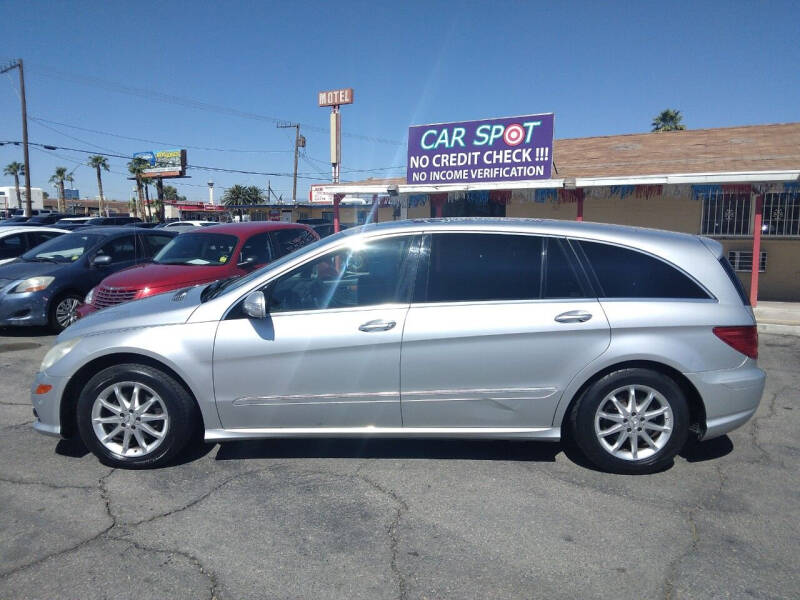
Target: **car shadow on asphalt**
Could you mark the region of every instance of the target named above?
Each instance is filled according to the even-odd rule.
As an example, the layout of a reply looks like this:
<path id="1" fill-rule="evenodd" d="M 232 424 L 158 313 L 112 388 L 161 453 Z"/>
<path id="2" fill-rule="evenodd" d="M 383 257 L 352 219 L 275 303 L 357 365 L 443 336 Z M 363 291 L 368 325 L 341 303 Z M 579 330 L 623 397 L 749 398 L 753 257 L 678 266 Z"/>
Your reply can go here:
<path id="1" fill-rule="evenodd" d="M 58 334 L 46 327 L 0 327 L 0 337 L 6 337 L 10 338 L 17 337 L 54 337 Z"/>
<path id="2" fill-rule="evenodd" d="M 395 459 L 434 459 L 553 462 L 562 449 L 559 443 L 520 441 L 477 440 L 374 439 L 282 439 L 228 442 L 221 444 L 215 460 L 234 460 L 284 458 L 340 458 Z"/>
<path id="3" fill-rule="evenodd" d="M 734 447 L 732 440 L 726 435 L 704 442 L 689 439 L 679 455 L 688 462 L 692 463 L 701 462 L 718 459 L 731 453 Z"/>

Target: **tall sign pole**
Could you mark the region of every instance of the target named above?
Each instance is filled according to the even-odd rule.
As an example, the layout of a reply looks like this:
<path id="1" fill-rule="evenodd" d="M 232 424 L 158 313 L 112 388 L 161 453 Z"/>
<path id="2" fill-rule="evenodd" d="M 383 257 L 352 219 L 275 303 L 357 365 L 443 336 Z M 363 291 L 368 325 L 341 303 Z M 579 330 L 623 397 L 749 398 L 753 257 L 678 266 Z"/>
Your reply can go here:
<path id="1" fill-rule="evenodd" d="M 26 98 L 24 78 L 23 63 L 22 59 L 16 59 L 0 70 L 0 74 L 5 73 L 14 68 L 19 68 L 20 92 L 22 116 L 22 126 L 23 148 L 25 171 L 25 187 L 26 193 L 25 216 L 32 216 L 32 211 L 29 152 L 28 142 L 27 119 Z"/>
<path id="2" fill-rule="evenodd" d="M 340 175 L 341 151 L 341 118 L 340 107 L 344 104 L 352 104 L 354 99 L 354 93 L 352 88 L 341 89 L 319 92 L 318 97 L 319 107 L 331 106 L 330 123 L 330 151 L 332 170 L 332 179 L 333 183 L 338 183 Z"/>

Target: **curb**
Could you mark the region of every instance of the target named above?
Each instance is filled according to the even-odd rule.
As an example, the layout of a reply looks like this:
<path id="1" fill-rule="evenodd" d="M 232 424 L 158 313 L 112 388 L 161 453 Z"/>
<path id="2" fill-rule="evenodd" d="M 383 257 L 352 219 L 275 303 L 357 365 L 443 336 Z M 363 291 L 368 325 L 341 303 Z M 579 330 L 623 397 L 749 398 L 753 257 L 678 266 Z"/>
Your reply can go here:
<path id="1" fill-rule="evenodd" d="M 757 328 L 759 333 L 770 334 L 787 335 L 800 336 L 800 325 L 792 325 L 780 323 L 757 323 Z"/>

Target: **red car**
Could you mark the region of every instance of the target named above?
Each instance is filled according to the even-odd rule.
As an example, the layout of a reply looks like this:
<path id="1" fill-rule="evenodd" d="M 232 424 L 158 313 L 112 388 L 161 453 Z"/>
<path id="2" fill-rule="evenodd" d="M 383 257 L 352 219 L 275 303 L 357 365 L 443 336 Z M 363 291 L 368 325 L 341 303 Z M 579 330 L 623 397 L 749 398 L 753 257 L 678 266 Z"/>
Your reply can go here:
<path id="1" fill-rule="evenodd" d="M 157 253 L 151 262 L 140 264 L 113 274 L 103 280 L 87 294 L 85 301 L 78 309 L 78 316 L 82 317 L 102 308 L 189 286 L 207 283 L 234 276 L 240 276 L 320 238 L 308 225 L 278 222 L 252 222 L 227 224 L 201 228 L 175 237 Z"/>

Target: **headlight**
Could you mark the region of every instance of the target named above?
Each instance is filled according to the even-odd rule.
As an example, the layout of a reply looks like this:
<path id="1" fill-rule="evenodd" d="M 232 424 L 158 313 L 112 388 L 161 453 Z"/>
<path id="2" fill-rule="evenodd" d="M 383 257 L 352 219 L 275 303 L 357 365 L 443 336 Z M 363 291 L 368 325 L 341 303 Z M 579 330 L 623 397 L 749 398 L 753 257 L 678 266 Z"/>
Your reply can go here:
<path id="1" fill-rule="evenodd" d="M 55 345 L 49 350 L 42 361 L 39 372 L 47 370 L 69 353 L 77 344 L 80 340 L 80 338 L 75 338 Z"/>
<path id="2" fill-rule="evenodd" d="M 39 276 L 35 277 L 32 277 L 22 281 L 13 289 L 12 293 L 20 293 L 37 292 L 45 289 L 56 279 L 52 276 Z"/>
<path id="3" fill-rule="evenodd" d="M 85 305 L 86 304 L 92 304 L 95 296 L 96 288 L 96 287 L 90 290 L 86 296 L 84 300 Z"/>

